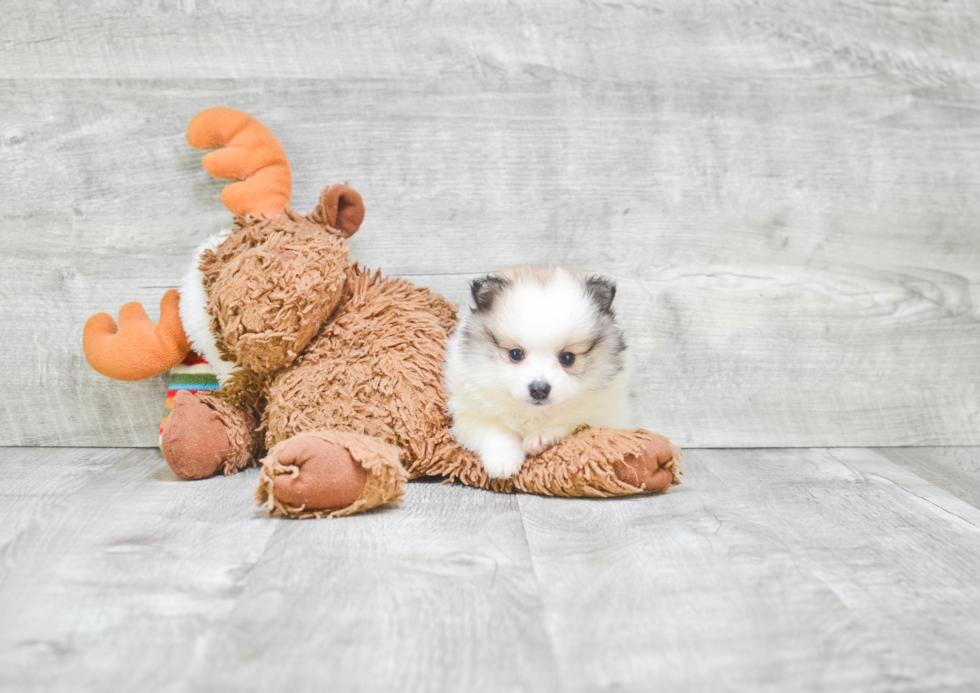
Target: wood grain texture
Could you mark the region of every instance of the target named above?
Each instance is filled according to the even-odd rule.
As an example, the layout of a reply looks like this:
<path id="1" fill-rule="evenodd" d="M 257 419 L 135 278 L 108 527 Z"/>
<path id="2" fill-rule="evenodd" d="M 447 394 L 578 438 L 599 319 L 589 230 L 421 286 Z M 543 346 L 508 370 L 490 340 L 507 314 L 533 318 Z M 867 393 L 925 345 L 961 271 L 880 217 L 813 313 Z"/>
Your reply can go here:
<path id="1" fill-rule="evenodd" d="M 543 80 L 565 77 L 591 81 L 636 82 L 671 74 L 686 82 L 709 73 L 723 79 L 741 79 L 755 70 L 773 70 L 773 56 L 780 57 L 790 66 L 830 75 L 894 75 L 926 86 L 954 84 L 980 76 L 972 40 L 980 31 L 976 2 L 971 0 L 898 2 L 887 0 L 871 4 L 782 2 L 767 0 L 706 0 L 651 3 L 614 0 L 598 3 L 557 0 L 498 3 L 359 0 L 355 2 L 284 1 L 274 6 L 230 0 L 163 0 L 152 4 L 130 0 L 93 0 L 84 12 L 22 0 L 8 0 L 0 40 L 0 75 L 14 77 L 125 78 L 295 78 Z"/>
<path id="2" fill-rule="evenodd" d="M 684 484 L 663 495 L 617 500 L 576 500 L 500 495 L 452 485 L 409 483 L 405 503 L 341 520 L 283 521 L 269 518 L 250 502 L 256 471 L 186 483 L 172 476 L 156 451 L 0 448 L 0 689 L 6 691 L 199 690 L 628 691 L 973 691 L 980 676 L 980 585 L 980 509 L 871 449 L 689 450 Z M 963 467 L 980 468 L 980 447 L 946 449 Z M 937 452 L 908 450 L 924 464 Z"/>
<path id="3" fill-rule="evenodd" d="M 146 450 L 38 449 L 0 449 L 3 527 L 0 569 L 0 687 L 5 690 L 176 690 L 189 664 L 200 656 L 201 639 L 212 623 L 227 613 L 278 524 L 275 520 L 256 521 L 258 514 L 250 499 L 257 475 L 250 473 L 190 485 L 182 483 L 164 465 L 159 452 Z"/>
<path id="4" fill-rule="evenodd" d="M 181 483 L 167 469 L 159 454 L 144 450 L 0 450 L 3 527 L 0 542 L 0 687 L 4 690 L 474 690 L 557 691 L 558 681 L 515 497 L 423 483 L 411 484 L 405 504 L 343 521 L 303 522 L 271 520 L 250 500 L 257 476 L 255 470 L 199 482 Z"/>
<path id="5" fill-rule="evenodd" d="M 938 487 L 976 507 L 980 507 L 980 457 L 974 454 L 972 448 L 945 447 L 943 448 L 889 448 L 876 450 L 890 461 L 902 466 Z"/>
<path id="6" fill-rule="evenodd" d="M 532 496 L 520 499 L 535 571 L 542 585 L 547 619 L 567 690 L 644 690 L 691 691 L 748 690 L 878 691 L 971 690 L 980 676 L 977 653 L 980 590 L 976 584 L 980 513 L 977 509 L 870 450 L 697 450 L 687 456 L 685 484 L 662 497 L 606 503 L 553 503 Z"/>
<path id="7" fill-rule="evenodd" d="M 234 3 L 96 3 L 86 14 L 15 1 L 0 28 L 0 168 L 5 181 L 0 217 L 5 263 L 0 279 L 0 385 L 4 390 L 0 445 L 153 445 L 166 379 L 130 384 L 112 383 L 89 371 L 77 345 L 86 316 L 140 299 L 153 315 L 160 295 L 179 281 L 195 245 L 230 219 L 217 205 L 221 183 L 209 180 L 182 135 L 196 111 L 218 104 L 251 110 L 279 134 L 295 167 L 294 205 L 308 210 L 323 184 L 348 179 L 365 197 L 369 214 L 353 251 L 365 264 L 433 286 L 459 302 L 468 278 L 523 262 L 568 263 L 620 280 L 619 310 L 633 343 L 640 422 L 687 446 L 980 444 L 980 231 L 980 119 L 980 35 L 974 3 L 776 4 L 732 1 L 654 6 L 625 3 L 389 4 L 364 1 L 327 7 L 299 2 L 272 9 Z"/>
<path id="8" fill-rule="evenodd" d="M 262 689 L 301 690 L 308 687 L 333 690 L 558 691 L 558 671 L 542 614 L 541 600 L 515 498 L 433 483 L 409 484 L 404 505 L 363 516 L 352 522 L 282 522 L 260 567 L 250 573 L 248 589 L 224 621 L 211 634 L 200 665 L 189 676 L 195 688 L 236 690 L 242 680 Z"/>

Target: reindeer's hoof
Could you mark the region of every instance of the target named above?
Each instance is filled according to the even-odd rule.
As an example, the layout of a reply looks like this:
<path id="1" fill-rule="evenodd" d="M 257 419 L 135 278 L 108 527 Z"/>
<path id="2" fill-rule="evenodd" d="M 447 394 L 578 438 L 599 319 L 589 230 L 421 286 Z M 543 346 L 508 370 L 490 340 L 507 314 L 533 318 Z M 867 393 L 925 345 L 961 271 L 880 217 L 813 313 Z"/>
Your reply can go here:
<path id="1" fill-rule="evenodd" d="M 199 479 L 211 476 L 222 467 L 228 458 L 229 440 L 224 426 L 215 413 L 194 394 L 182 391 L 175 395 L 173 406 L 164 428 L 161 446 L 165 460 L 174 474 L 183 479 Z"/>
<path id="2" fill-rule="evenodd" d="M 367 477 L 365 470 L 355 461 L 345 447 L 311 436 L 300 436 L 287 443 L 280 451 L 275 461 L 280 465 L 297 467 L 296 476 L 286 473 L 277 475 L 274 480 L 273 489 L 275 497 L 280 503 L 310 511 L 343 509 L 355 502 L 363 491 Z"/>
<path id="3" fill-rule="evenodd" d="M 676 483 L 677 473 L 674 457 L 674 451 L 666 438 L 657 434 L 650 434 L 650 438 L 646 443 L 643 450 L 638 455 L 628 455 L 621 461 L 614 462 L 614 472 L 621 481 L 641 489 L 645 492 L 661 491 Z"/>

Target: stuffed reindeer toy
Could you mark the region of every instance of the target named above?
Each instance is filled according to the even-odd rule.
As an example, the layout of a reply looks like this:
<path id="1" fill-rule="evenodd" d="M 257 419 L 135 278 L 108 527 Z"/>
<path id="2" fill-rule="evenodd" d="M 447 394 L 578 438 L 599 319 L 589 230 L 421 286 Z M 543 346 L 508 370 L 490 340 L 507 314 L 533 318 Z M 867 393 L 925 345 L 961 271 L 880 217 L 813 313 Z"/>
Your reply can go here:
<path id="1" fill-rule="evenodd" d="M 201 245 L 179 289 L 164 294 L 159 321 L 154 325 L 137 302 L 120 309 L 118 326 L 106 312 L 91 317 L 85 327 L 82 346 L 93 369 L 114 379 L 135 380 L 159 375 L 185 360 L 192 351 L 212 366 L 221 386 L 213 391 L 177 392 L 162 434 L 162 454 L 175 475 L 188 480 L 233 473 L 255 464 L 261 465 L 256 501 L 273 512 L 296 518 L 348 515 L 402 499 L 406 479 L 434 476 L 500 492 L 517 491 L 547 495 L 605 497 L 662 491 L 678 482 L 680 451 L 661 436 L 641 429 L 619 430 L 585 427 L 527 463 L 514 479 L 490 480 L 475 456 L 460 446 L 451 435 L 442 374 L 446 341 L 456 325 L 456 307 L 436 293 L 350 263 L 347 239 L 357 232 L 366 212 L 360 195 L 347 185 L 326 186 L 312 212 L 303 215 L 290 208 L 291 174 L 285 152 L 273 134 L 252 116 L 228 108 L 211 108 L 194 117 L 186 130 L 189 143 L 197 149 L 217 149 L 203 157 L 204 168 L 216 177 L 241 181 L 225 187 L 221 201 L 236 215 L 232 226 Z"/>

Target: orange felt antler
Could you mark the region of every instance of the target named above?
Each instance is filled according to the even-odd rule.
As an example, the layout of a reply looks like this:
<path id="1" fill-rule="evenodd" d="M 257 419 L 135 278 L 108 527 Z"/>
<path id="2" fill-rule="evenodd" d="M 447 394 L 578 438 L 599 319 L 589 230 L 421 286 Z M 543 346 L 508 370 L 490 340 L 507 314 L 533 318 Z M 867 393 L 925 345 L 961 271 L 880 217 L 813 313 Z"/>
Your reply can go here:
<path id="1" fill-rule="evenodd" d="M 91 316 L 86 323 L 83 332 L 83 349 L 88 362 L 97 372 L 114 379 L 131 381 L 145 379 L 165 372 L 185 359 L 190 350 L 178 312 L 179 293 L 172 289 L 165 293 L 160 305 L 161 315 L 158 323 L 154 325 L 139 302 L 126 303 L 120 310 L 118 329 L 111 316 L 104 312 Z"/>
<path id="2" fill-rule="evenodd" d="M 219 149 L 204 156 L 202 162 L 204 168 L 216 178 L 242 181 L 225 187 L 221 196 L 222 201 L 229 210 L 240 216 L 264 216 L 271 218 L 280 215 L 291 199 L 291 170 L 284 149 L 270 130 L 258 120 L 244 112 L 228 108 L 216 107 L 200 112 L 189 122 L 186 135 L 188 142 L 197 149 Z"/>

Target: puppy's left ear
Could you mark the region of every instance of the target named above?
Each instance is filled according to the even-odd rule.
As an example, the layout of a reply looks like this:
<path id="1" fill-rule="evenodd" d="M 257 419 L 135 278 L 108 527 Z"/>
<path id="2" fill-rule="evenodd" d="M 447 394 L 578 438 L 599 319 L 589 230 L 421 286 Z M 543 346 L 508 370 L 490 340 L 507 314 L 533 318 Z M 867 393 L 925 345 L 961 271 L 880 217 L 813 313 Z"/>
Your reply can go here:
<path id="1" fill-rule="evenodd" d="M 472 280 L 470 283 L 471 291 L 476 307 L 476 312 L 484 312 L 489 311 L 492 306 L 495 299 L 501 294 L 508 284 L 508 280 L 496 275 L 489 275 L 482 278 Z"/>
<path id="2" fill-rule="evenodd" d="M 592 299 L 602 313 L 608 313 L 612 312 L 611 306 L 616 293 L 616 285 L 614 281 L 599 275 L 594 275 L 587 280 L 586 287 Z"/>

